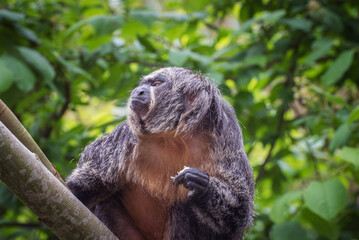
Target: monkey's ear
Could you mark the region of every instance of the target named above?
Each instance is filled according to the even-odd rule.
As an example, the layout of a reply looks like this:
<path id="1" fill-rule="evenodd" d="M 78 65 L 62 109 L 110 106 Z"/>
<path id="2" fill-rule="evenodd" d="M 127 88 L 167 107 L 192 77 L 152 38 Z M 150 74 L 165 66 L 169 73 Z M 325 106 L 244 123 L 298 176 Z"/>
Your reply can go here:
<path id="1" fill-rule="evenodd" d="M 212 93 L 208 91 L 208 89 L 203 88 L 200 90 L 195 89 L 187 91 L 189 92 L 185 96 L 185 109 L 183 114 L 181 115 L 177 129 L 176 133 L 190 133 L 197 128 L 200 123 L 202 122 L 210 107 L 212 99 Z"/>

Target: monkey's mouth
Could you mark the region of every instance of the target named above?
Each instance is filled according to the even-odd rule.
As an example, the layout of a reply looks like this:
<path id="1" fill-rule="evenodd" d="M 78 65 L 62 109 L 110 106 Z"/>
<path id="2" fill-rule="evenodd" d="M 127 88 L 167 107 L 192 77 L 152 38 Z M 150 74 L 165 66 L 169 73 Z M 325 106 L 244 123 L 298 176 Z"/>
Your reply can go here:
<path id="1" fill-rule="evenodd" d="M 130 102 L 130 106 L 131 110 L 137 114 L 140 118 L 144 117 L 149 110 L 149 102 L 146 100 L 141 99 L 137 98 L 131 98 Z"/>

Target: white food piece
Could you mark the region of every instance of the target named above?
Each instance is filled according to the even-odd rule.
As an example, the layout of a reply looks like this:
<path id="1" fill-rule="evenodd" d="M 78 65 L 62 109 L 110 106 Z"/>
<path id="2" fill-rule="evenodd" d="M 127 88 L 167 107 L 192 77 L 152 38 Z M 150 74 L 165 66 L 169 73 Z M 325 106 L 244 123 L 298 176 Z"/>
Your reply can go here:
<path id="1" fill-rule="evenodd" d="M 190 168 L 191 167 L 184 166 L 184 167 L 181 171 L 177 172 L 177 174 L 178 175 L 174 176 L 169 177 L 173 180 L 174 180 L 176 176 L 177 176 L 186 170 Z"/>

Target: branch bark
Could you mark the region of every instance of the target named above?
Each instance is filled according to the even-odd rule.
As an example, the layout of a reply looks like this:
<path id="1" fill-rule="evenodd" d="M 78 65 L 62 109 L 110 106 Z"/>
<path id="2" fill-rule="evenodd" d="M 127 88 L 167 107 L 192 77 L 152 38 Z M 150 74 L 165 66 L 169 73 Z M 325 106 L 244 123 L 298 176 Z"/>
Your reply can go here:
<path id="1" fill-rule="evenodd" d="M 64 240 L 71 239 L 117 239 L 108 228 L 104 225 L 62 184 L 58 180 L 38 159 L 37 155 L 29 151 L 9 130 L 0 120 L 0 180 L 4 182 L 9 188 L 13 192 L 19 197 L 21 201 L 35 213 L 43 223 L 47 225 L 59 238 Z"/>
<path id="2" fill-rule="evenodd" d="M 26 148 L 37 155 L 39 159 L 48 170 L 65 186 L 68 187 L 60 176 L 55 168 L 42 151 L 25 128 L 21 123 L 6 105 L 0 98 L 0 121 L 13 133 L 16 138 L 20 140 L 21 143 L 25 145 Z"/>

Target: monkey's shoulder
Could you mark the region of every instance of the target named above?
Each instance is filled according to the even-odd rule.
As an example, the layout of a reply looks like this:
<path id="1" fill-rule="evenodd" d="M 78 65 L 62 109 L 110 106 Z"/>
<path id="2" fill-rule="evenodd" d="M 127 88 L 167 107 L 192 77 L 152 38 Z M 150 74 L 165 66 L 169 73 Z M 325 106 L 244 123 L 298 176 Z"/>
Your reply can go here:
<path id="1" fill-rule="evenodd" d="M 124 122 L 118 125 L 113 131 L 98 138 L 94 141 L 87 145 L 82 153 L 79 161 L 79 165 L 83 164 L 87 162 L 94 162 L 98 164 L 102 163 L 104 161 L 111 161 L 115 160 L 117 161 L 128 156 L 131 152 L 133 148 L 137 141 L 137 137 L 133 134 L 126 120 Z"/>

